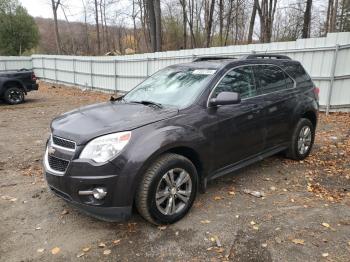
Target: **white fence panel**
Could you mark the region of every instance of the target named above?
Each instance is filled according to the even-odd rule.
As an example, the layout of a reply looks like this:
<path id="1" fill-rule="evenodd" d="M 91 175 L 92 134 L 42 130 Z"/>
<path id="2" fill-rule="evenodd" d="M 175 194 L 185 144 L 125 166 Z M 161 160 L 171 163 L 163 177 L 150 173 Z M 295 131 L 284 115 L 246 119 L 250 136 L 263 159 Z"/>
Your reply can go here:
<path id="1" fill-rule="evenodd" d="M 330 101 L 330 107 L 339 108 L 350 108 L 350 32 L 345 33 L 330 33 L 327 37 L 307 39 L 302 39 L 295 41 L 264 44 L 257 44 L 234 46 L 190 49 L 184 50 L 110 57 L 97 57 L 36 55 L 29 57 L 0 57 L 0 71 L 13 70 L 24 68 L 33 69 L 38 77 L 49 81 L 108 91 L 114 91 L 127 92 L 147 77 L 160 69 L 173 64 L 188 62 L 199 56 L 240 56 L 249 54 L 253 52 L 260 53 L 276 53 L 288 55 L 293 59 L 300 61 L 309 73 L 320 90 L 320 106 L 327 106 Z"/>

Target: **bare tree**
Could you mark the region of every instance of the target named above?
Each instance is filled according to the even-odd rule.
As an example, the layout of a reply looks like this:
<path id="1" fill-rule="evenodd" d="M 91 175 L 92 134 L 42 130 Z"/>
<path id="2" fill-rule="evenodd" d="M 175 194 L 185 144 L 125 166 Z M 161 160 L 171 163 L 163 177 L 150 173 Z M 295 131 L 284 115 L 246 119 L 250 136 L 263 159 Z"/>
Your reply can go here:
<path id="1" fill-rule="evenodd" d="M 267 43 L 271 42 L 273 23 L 276 10 L 277 0 L 261 0 L 261 3 L 259 3 L 259 0 L 255 0 L 256 7 L 260 18 L 260 36 L 261 42 L 266 43 Z"/>
<path id="2" fill-rule="evenodd" d="M 157 51 L 156 32 L 156 22 L 154 6 L 154 1 L 152 0 L 146 0 L 147 13 L 148 17 L 148 21 L 149 25 L 148 24 L 149 29 L 151 46 L 152 46 L 152 51 L 155 52 Z"/>
<path id="3" fill-rule="evenodd" d="M 213 22 L 213 16 L 215 4 L 215 0 L 205 0 L 205 22 L 206 40 L 206 47 L 208 47 L 210 46 L 212 30 Z"/>
<path id="4" fill-rule="evenodd" d="M 186 49 L 187 43 L 187 15 L 186 4 L 186 0 L 179 0 L 180 4 L 182 8 L 183 24 L 183 49 Z"/>
<path id="5" fill-rule="evenodd" d="M 331 15 L 330 32 L 335 32 L 336 30 L 337 15 L 338 9 L 338 0 L 334 0 L 334 5 L 332 9 Z"/>
<path id="6" fill-rule="evenodd" d="M 223 35 L 224 13 L 224 0 L 219 0 L 219 29 L 219 33 L 220 45 L 223 45 Z"/>
<path id="7" fill-rule="evenodd" d="M 310 32 L 311 18 L 312 0 L 307 0 L 306 5 L 305 11 L 304 14 L 304 21 L 302 33 L 302 38 L 309 38 L 310 36 Z"/>
<path id="8" fill-rule="evenodd" d="M 98 5 L 98 1 L 96 0 L 94 0 L 95 10 L 94 9 L 95 13 L 96 28 L 97 38 L 97 42 L 98 54 L 102 53 L 101 52 L 101 44 L 100 37 L 99 22 L 99 18 Z"/>
<path id="9" fill-rule="evenodd" d="M 58 26 L 57 12 L 60 4 L 60 0 L 51 0 L 52 9 L 54 18 L 55 31 L 56 45 L 57 49 L 57 53 L 60 54 L 62 53 L 61 47 L 61 43 L 60 38 Z"/>
<path id="10" fill-rule="evenodd" d="M 84 15 L 84 28 L 86 48 L 86 53 L 89 54 L 90 52 L 89 38 L 88 29 L 87 16 L 87 12 L 86 5 L 84 0 L 82 0 L 83 9 Z"/>
<path id="11" fill-rule="evenodd" d="M 250 20 L 248 36 L 248 44 L 251 44 L 252 42 L 253 35 L 255 23 L 257 8 L 256 1 L 254 1 L 253 5 L 252 12 Z"/>
<path id="12" fill-rule="evenodd" d="M 156 26 L 156 47 L 156 51 L 161 51 L 162 49 L 162 35 L 161 18 L 161 13 L 160 0 L 154 0 L 154 11 Z"/>

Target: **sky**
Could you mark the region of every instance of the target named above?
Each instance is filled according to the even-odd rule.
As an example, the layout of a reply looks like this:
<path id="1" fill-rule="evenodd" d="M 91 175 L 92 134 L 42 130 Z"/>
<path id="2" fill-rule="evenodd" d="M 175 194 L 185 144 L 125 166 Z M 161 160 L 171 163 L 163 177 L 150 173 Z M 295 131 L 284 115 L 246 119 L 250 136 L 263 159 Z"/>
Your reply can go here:
<path id="1" fill-rule="evenodd" d="M 29 13 L 31 15 L 35 17 L 52 18 L 53 16 L 51 6 L 51 0 L 19 0 Z M 74 21 L 76 20 L 80 20 L 82 17 L 83 9 L 81 0 L 70 0 L 68 1 L 63 1 L 63 3 L 68 2 L 69 2 L 69 7 L 67 11 L 68 20 L 69 19 Z M 59 11 L 58 13 L 59 17 L 59 19 L 65 19 L 63 13 Z"/>

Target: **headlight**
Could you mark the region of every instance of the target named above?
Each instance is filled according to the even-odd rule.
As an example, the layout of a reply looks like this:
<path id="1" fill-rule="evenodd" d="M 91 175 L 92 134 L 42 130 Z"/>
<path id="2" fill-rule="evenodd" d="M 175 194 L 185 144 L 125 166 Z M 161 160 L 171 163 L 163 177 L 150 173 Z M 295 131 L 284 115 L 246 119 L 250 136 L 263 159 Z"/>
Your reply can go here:
<path id="1" fill-rule="evenodd" d="M 128 143 L 131 137 L 131 132 L 119 132 L 121 133 L 116 133 L 102 136 L 92 140 L 85 147 L 81 153 L 79 159 L 90 159 L 98 163 L 106 162 L 118 154 Z"/>

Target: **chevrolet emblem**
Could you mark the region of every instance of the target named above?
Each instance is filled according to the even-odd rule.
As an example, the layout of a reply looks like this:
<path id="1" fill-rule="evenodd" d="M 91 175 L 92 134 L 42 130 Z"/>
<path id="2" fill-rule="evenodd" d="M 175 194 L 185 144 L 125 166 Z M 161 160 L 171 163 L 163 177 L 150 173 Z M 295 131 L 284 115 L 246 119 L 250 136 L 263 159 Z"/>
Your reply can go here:
<path id="1" fill-rule="evenodd" d="M 53 155 L 55 153 L 56 149 L 50 146 L 49 148 L 48 146 L 48 153 L 49 155 Z"/>

